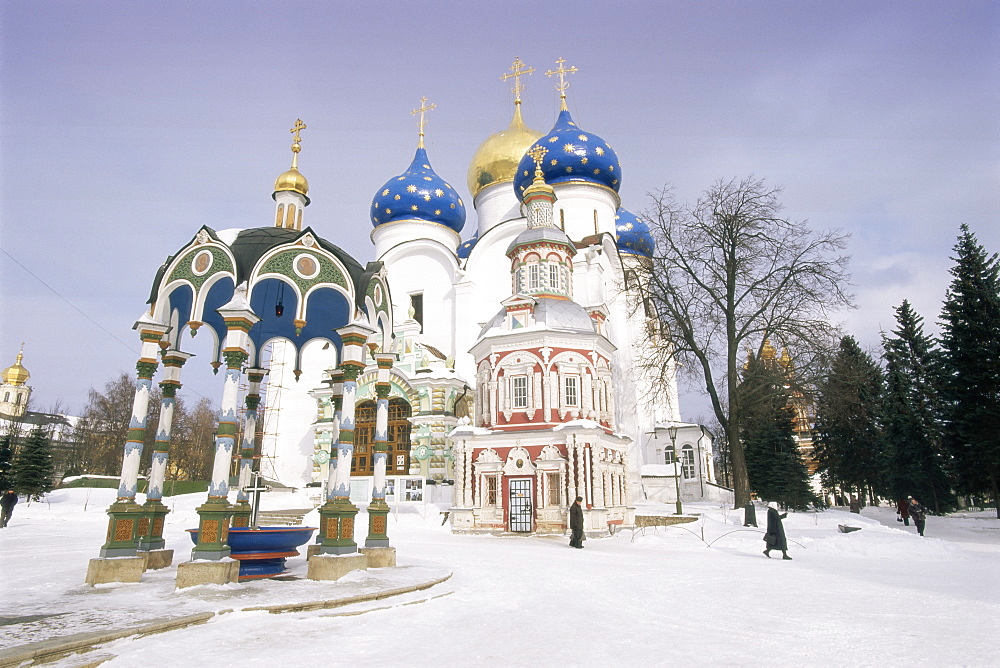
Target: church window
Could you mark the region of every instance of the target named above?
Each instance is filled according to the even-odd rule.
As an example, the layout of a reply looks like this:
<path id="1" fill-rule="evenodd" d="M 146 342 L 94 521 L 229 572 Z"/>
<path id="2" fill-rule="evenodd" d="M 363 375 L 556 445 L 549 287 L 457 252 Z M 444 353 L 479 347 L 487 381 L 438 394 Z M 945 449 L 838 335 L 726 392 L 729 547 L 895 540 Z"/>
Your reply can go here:
<path id="1" fill-rule="evenodd" d="M 20 406 L 22 398 L 22 394 L 19 393 L 15 395 L 15 405 Z"/>
<path id="2" fill-rule="evenodd" d="M 10 400 L 10 393 L 8 390 L 6 393 L 5 391 L 4 402 L 9 402 Z"/>
<path id="3" fill-rule="evenodd" d="M 528 290 L 538 290 L 541 286 L 541 281 L 540 268 L 538 264 L 532 264 L 528 266 Z"/>
<path id="4" fill-rule="evenodd" d="M 550 262 L 548 266 L 549 272 L 549 285 L 552 290 L 560 290 L 560 273 L 558 264 Z"/>
<path id="5" fill-rule="evenodd" d="M 484 481 L 485 483 L 484 505 L 491 506 L 496 506 L 498 497 L 498 476 L 490 475 L 485 477 Z"/>
<path id="6" fill-rule="evenodd" d="M 689 445 L 684 445 L 681 453 L 682 471 L 682 477 L 685 479 L 693 479 L 695 476 L 695 461 L 693 448 Z"/>
<path id="7" fill-rule="evenodd" d="M 293 204 L 289 204 L 287 208 L 285 227 L 290 229 L 295 227 L 295 218 L 296 208 Z"/>
<path id="8" fill-rule="evenodd" d="M 644 308 L 644 313 L 647 318 L 656 318 L 657 316 L 655 306 L 651 298 L 648 297 L 643 300 Z"/>
<path id="9" fill-rule="evenodd" d="M 410 294 L 412 317 L 421 327 L 421 333 L 423 333 L 424 314 L 423 311 L 423 293 Z"/>
<path id="10" fill-rule="evenodd" d="M 522 409 L 527 408 L 528 390 L 528 380 L 526 375 L 512 377 L 512 407 L 516 409 Z"/>
<path id="11" fill-rule="evenodd" d="M 566 376 L 564 380 L 565 394 L 565 405 L 570 406 L 579 406 L 578 387 L 579 378 L 576 376 Z"/>
<path id="12" fill-rule="evenodd" d="M 546 474 L 548 496 L 547 501 L 547 505 L 552 506 L 558 506 L 560 502 L 560 485 L 559 480 L 560 476 L 558 472 L 551 472 Z"/>
<path id="13" fill-rule="evenodd" d="M 564 210 L 562 209 L 561 208 L 559 212 L 560 216 L 560 228 L 564 233 L 565 231 L 565 223 Z"/>
<path id="14" fill-rule="evenodd" d="M 668 465 L 672 464 L 674 460 L 673 459 L 673 450 L 664 450 L 664 463 Z"/>
<path id="15" fill-rule="evenodd" d="M 281 227 L 283 218 L 284 210 L 284 204 L 279 204 L 277 208 L 276 218 L 275 225 L 277 227 Z"/>

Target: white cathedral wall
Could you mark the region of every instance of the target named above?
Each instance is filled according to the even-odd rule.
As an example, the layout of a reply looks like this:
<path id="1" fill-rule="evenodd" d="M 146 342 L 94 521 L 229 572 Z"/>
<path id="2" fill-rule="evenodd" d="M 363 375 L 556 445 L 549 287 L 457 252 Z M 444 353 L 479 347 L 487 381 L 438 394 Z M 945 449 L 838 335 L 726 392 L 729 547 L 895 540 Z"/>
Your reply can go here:
<path id="1" fill-rule="evenodd" d="M 589 236 L 600 233 L 608 233 L 614 238 L 615 232 L 615 217 L 619 203 L 618 197 L 613 191 L 597 186 L 580 183 L 553 184 L 557 199 L 554 206 L 554 222 L 557 227 L 564 223 L 564 231 L 572 240 L 577 241 Z"/>
<path id="2" fill-rule="evenodd" d="M 481 239 L 490 230 L 501 223 L 522 217 L 519 203 L 510 182 L 495 184 L 484 189 L 475 197 L 475 207 L 478 218 L 478 234 Z"/>
<path id="3" fill-rule="evenodd" d="M 303 351 L 300 378 L 296 381 L 293 371 L 295 364 L 295 348 L 285 340 L 275 340 L 272 344 L 268 374 L 265 378 L 263 402 L 265 409 L 263 428 L 261 470 L 265 476 L 292 487 L 301 487 L 312 480 L 315 431 L 314 426 L 317 415 L 316 401 L 308 392 L 320 386 L 324 372 L 337 365 L 337 349 L 332 345 L 324 350 L 325 341 L 314 341 L 307 344 Z"/>
<path id="4" fill-rule="evenodd" d="M 385 263 L 386 275 L 393 301 L 393 316 L 395 322 L 402 323 L 409 319 L 410 296 L 416 293 L 423 293 L 423 327 L 419 339 L 448 355 L 455 356 L 455 290 L 454 283 L 457 266 L 455 254 L 434 240 L 417 239 L 393 247 L 378 257 Z"/>

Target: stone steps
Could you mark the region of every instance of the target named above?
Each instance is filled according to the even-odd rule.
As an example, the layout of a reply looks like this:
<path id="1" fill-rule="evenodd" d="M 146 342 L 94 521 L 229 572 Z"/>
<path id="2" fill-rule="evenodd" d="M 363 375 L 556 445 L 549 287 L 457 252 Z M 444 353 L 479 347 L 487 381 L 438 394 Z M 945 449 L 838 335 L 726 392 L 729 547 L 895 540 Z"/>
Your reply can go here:
<path id="1" fill-rule="evenodd" d="M 313 510 L 311 507 L 306 509 L 261 510 L 258 515 L 258 525 L 265 526 L 297 526 L 302 524 L 304 516 Z"/>

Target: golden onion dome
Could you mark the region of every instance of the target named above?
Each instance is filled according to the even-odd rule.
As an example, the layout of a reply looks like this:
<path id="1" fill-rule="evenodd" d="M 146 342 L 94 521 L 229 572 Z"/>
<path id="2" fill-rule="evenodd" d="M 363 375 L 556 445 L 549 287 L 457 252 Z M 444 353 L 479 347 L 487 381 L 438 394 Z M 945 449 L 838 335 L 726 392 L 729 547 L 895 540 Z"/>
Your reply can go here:
<path id="1" fill-rule="evenodd" d="M 520 161 L 526 150 L 543 134 L 527 127 L 524 123 L 521 115 L 520 104 L 516 102 L 513 118 L 507 128 L 488 137 L 479 147 L 473 157 L 468 174 L 468 187 L 474 199 L 483 188 L 497 183 L 513 181 Z"/>
<path id="2" fill-rule="evenodd" d="M 292 191 L 297 192 L 303 195 L 307 195 L 309 187 L 307 179 L 299 172 L 297 168 L 293 167 L 279 175 L 275 182 L 274 192 L 287 191 Z"/>
<path id="3" fill-rule="evenodd" d="M 2 383 L 18 386 L 25 384 L 31 375 L 22 365 L 23 353 L 19 352 L 17 356 L 15 364 L 3 370 L 2 375 Z"/>

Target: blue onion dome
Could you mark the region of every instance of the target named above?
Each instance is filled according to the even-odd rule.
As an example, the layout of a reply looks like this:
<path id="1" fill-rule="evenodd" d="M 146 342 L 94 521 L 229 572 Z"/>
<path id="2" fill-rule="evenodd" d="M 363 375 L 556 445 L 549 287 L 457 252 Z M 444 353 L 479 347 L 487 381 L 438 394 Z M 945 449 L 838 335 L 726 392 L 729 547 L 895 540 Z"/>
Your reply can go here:
<path id="1" fill-rule="evenodd" d="M 564 109 L 560 114 L 552 131 L 531 145 L 544 147 L 547 151 L 542 167 L 545 180 L 550 185 L 567 182 L 588 182 L 604 186 L 618 192 L 620 186 L 621 170 L 617 154 L 601 137 L 580 129 L 572 119 L 569 111 Z M 515 193 L 520 200 L 525 189 L 533 182 L 535 165 L 531 157 L 526 152 L 518 164 L 518 170 L 514 180 Z"/>
<path id="2" fill-rule="evenodd" d="M 655 243 L 648 225 L 630 212 L 623 208 L 619 208 L 615 216 L 616 226 L 616 241 L 619 252 L 626 254 L 637 255 L 645 257 L 651 257 L 655 248 Z"/>
<path id="3" fill-rule="evenodd" d="M 464 203 L 455 190 L 431 168 L 425 149 L 421 146 L 417 150 L 412 162 L 406 171 L 386 182 L 373 199 L 371 209 L 371 219 L 374 226 L 402 220 L 418 220 L 442 224 L 459 233 L 465 224 L 466 214 Z"/>
<path id="4" fill-rule="evenodd" d="M 465 259 L 469 257 L 473 248 L 478 241 L 478 230 L 472 238 L 464 242 L 458 247 L 457 254 L 458 258 Z"/>

